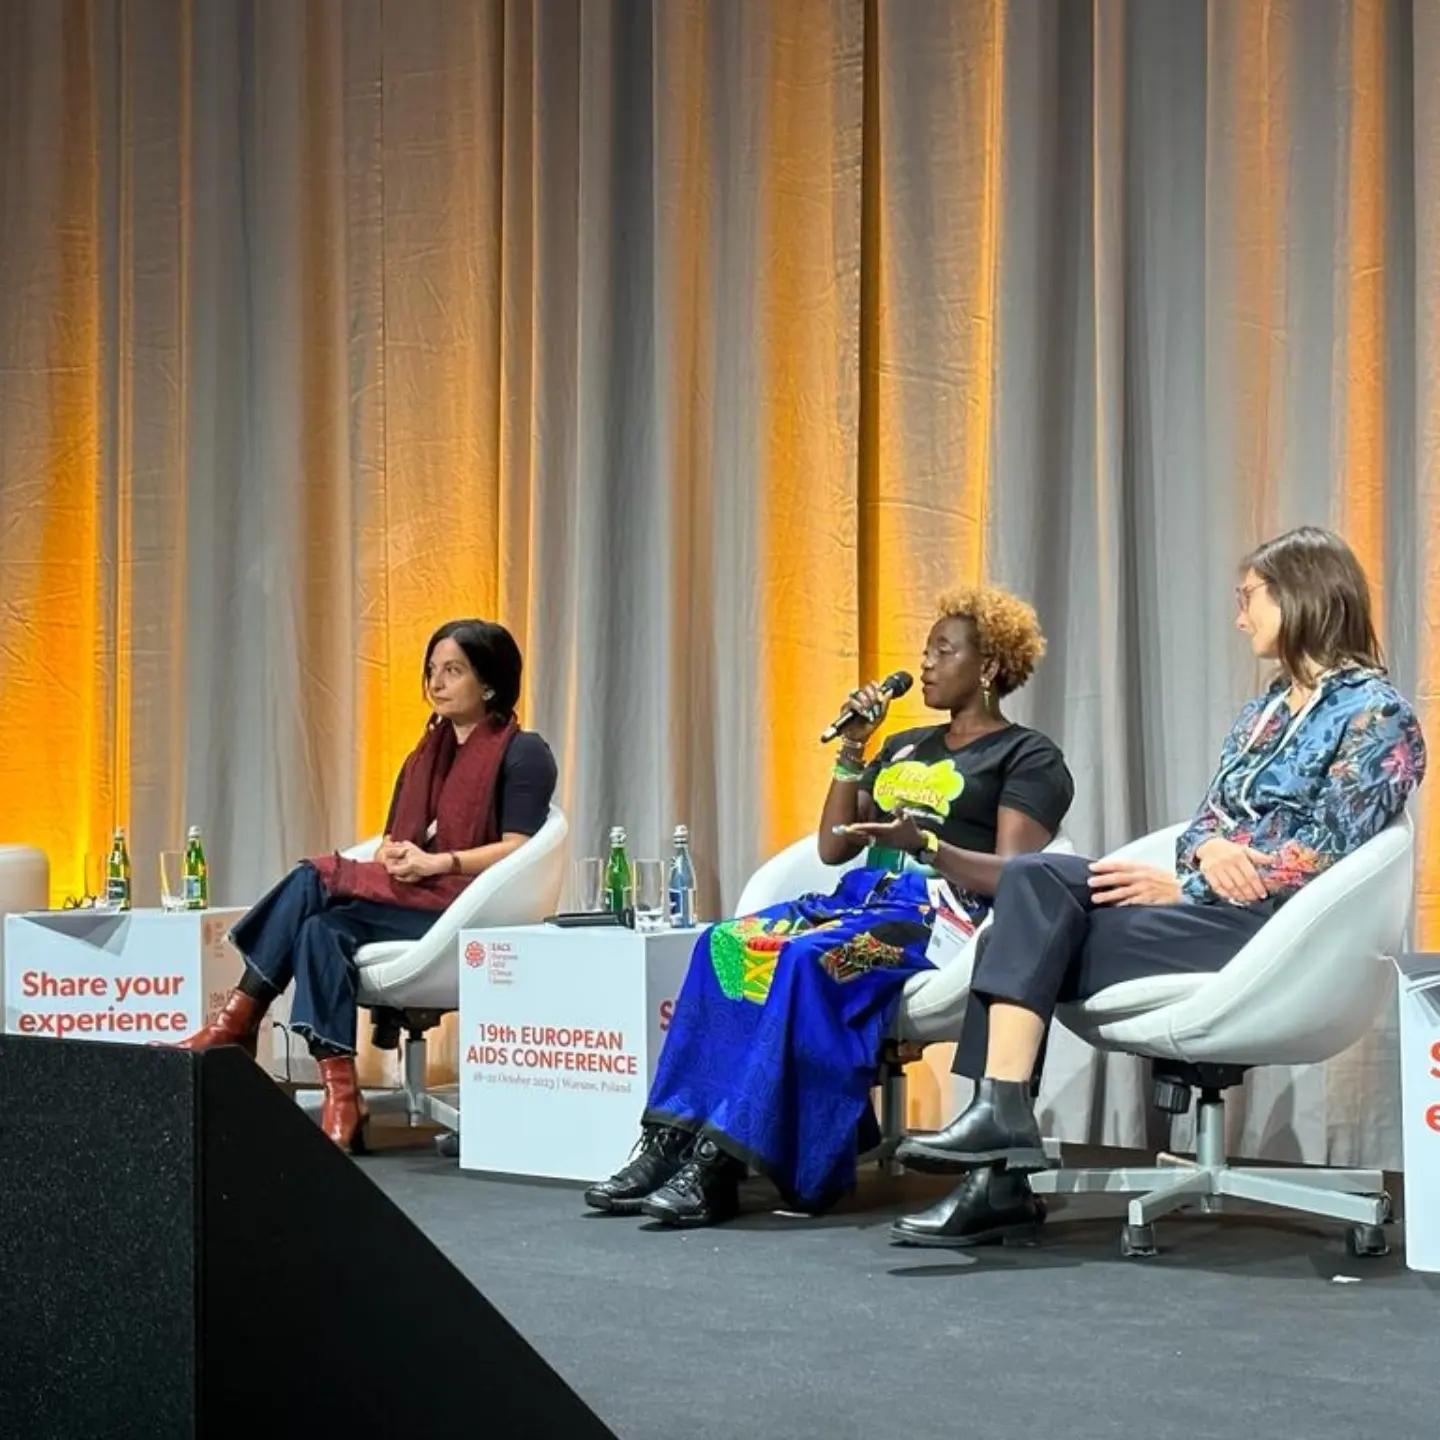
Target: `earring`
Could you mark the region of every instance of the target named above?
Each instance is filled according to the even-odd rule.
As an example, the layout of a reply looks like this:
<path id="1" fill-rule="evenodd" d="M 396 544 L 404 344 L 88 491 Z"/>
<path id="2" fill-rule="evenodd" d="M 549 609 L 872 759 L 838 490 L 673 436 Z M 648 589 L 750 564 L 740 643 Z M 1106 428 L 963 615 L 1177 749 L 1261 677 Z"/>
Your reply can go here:
<path id="1" fill-rule="evenodd" d="M 989 681 L 982 679 L 982 707 L 987 713 L 991 708 L 991 687 Z"/>
<path id="2" fill-rule="evenodd" d="M 487 688 L 482 691 L 482 698 L 487 701 L 492 700 L 495 693 L 493 689 Z"/>

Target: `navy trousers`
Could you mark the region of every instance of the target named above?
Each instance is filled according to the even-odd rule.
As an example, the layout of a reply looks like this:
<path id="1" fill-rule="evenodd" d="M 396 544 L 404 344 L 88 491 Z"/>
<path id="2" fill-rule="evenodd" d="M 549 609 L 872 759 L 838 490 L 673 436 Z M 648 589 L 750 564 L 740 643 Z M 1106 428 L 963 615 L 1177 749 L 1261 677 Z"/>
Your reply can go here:
<path id="1" fill-rule="evenodd" d="M 340 1052 L 354 1053 L 357 1034 L 357 975 L 353 956 L 362 944 L 419 938 L 429 931 L 440 914 L 372 901 L 328 898 L 314 867 L 302 861 L 235 924 L 230 937 L 249 967 L 279 992 L 294 982 L 290 1028 L 310 1040 Z"/>
<path id="2" fill-rule="evenodd" d="M 1247 907 L 1223 905 L 1095 906 L 1088 883 L 1090 861 L 1078 856 L 1038 853 L 1015 857 L 1005 865 L 995 894 L 992 925 L 982 933 L 972 980 L 972 991 L 953 1068 L 955 1073 L 977 1079 L 983 1076 L 988 1042 L 988 1004 L 996 1000 L 1024 1007 L 1049 1021 L 1057 1003 L 1084 999 L 1123 981 L 1170 974 L 1213 973 L 1223 968 L 1276 910 L 1274 900 Z"/>

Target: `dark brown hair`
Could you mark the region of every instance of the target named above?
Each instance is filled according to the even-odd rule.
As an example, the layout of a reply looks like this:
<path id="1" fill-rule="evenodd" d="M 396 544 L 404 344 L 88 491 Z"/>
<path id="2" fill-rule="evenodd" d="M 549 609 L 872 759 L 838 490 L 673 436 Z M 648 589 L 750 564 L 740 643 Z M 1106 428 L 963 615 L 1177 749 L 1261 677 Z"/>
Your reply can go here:
<path id="1" fill-rule="evenodd" d="M 1384 661 L 1373 624 L 1368 580 L 1353 551 L 1339 535 L 1322 528 L 1304 525 L 1263 543 L 1242 561 L 1241 574 L 1250 569 L 1263 580 L 1282 613 L 1277 645 L 1278 660 L 1292 679 L 1304 679 L 1307 661 L 1323 670 L 1349 663 L 1384 669 Z"/>

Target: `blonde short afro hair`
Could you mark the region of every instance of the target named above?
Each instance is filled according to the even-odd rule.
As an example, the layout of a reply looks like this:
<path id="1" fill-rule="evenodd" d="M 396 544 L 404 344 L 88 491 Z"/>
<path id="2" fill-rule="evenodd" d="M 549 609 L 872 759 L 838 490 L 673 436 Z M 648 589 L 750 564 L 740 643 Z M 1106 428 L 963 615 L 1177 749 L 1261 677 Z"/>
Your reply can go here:
<path id="1" fill-rule="evenodd" d="M 979 585 L 944 593 L 937 602 L 938 618 L 965 618 L 974 626 L 979 651 L 984 661 L 995 664 L 994 690 L 1002 697 L 1009 695 L 1027 682 L 1047 648 L 1035 608 L 1000 587 Z"/>

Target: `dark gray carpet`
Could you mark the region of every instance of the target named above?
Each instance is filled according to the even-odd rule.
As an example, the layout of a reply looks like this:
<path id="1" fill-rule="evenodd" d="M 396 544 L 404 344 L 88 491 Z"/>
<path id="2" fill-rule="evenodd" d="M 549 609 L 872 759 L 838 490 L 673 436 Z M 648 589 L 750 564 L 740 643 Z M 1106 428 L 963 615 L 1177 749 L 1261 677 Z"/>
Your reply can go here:
<path id="1" fill-rule="evenodd" d="M 1388 1258 L 1361 1261 L 1346 1256 L 1341 1227 L 1247 1215 L 1171 1220 L 1156 1227 L 1163 1254 L 1150 1261 L 1124 1260 L 1118 1254 L 1118 1200 L 1086 1200 L 1082 1209 L 1054 1210 L 1041 1247 L 958 1253 L 894 1248 L 884 1238 L 889 1216 L 937 1194 L 936 1182 L 917 1176 L 867 1180 L 852 1206 L 822 1220 L 786 1220 L 762 1211 L 712 1231 L 654 1232 L 631 1220 L 588 1216 L 575 1189 L 471 1178 L 425 1149 L 391 1149 L 361 1163 L 369 1174 L 513 1322 L 624 1440 L 810 1440 L 925 1440 L 963 1436 L 1143 1437 L 1147 1440 L 1225 1440 L 1242 1435 L 1302 1440 L 1435 1440 L 1440 1434 L 1440 1279 L 1407 1272 L 1399 1246 Z M 764 1207 L 768 1191 L 757 1184 L 751 1200 Z"/>

